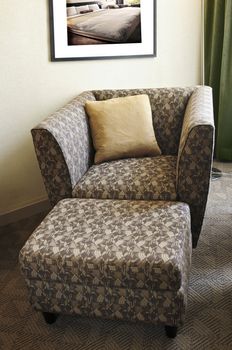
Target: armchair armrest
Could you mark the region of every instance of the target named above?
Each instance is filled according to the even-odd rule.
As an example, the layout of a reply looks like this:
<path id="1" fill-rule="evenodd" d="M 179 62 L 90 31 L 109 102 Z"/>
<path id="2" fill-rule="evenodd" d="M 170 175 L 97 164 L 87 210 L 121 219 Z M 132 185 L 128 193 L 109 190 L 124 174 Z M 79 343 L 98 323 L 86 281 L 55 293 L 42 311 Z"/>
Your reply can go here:
<path id="1" fill-rule="evenodd" d="M 193 247 L 196 247 L 200 233 L 204 216 L 208 193 L 210 180 L 212 162 L 214 139 L 214 122 L 213 113 L 212 90 L 210 87 L 203 86 L 196 88 L 189 100 L 185 113 L 182 129 L 178 153 L 177 168 L 177 188 L 178 200 L 188 203 L 190 207 Z"/>
<path id="2" fill-rule="evenodd" d="M 95 100 L 94 95 L 90 92 L 84 92 L 64 107 L 46 119 L 37 126 L 31 130 L 36 153 L 43 178 L 50 202 L 54 205 L 63 198 L 72 197 L 72 188 L 88 169 L 93 160 L 93 150 L 89 127 L 84 107 L 86 100 Z"/>

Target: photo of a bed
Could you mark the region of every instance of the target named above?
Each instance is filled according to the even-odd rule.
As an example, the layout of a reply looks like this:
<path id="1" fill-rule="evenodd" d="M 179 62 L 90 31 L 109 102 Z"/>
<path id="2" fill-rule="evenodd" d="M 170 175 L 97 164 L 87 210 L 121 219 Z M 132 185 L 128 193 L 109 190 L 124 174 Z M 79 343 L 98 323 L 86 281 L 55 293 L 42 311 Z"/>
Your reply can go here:
<path id="1" fill-rule="evenodd" d="M 66 0 L 67 24 L 67 31 L 68 45 L 84 45 L 107 44 L 118 44 L 141 43 L 141 17 L 140 0 L 130 0 L 90 1 L 84 1 Z"/>
<path id="2" fill-rule="evenodd" d="M 150 57 L 156 56 L 156 39 L 157 35 L 156 24 L 156 0 L 49 0 L 49 6 L 50 27 L 51 49 L 51 61 L 78 60 L 89 60 L 115 58 Z"/>

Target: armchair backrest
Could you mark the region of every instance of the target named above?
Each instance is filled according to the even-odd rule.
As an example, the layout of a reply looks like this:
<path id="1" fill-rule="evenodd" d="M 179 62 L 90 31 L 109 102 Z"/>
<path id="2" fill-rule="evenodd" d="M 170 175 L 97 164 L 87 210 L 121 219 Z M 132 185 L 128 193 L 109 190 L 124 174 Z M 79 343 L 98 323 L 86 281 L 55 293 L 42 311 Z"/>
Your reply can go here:
<path id="1" fill-rule="evenodd" d="M 153 119 L 153 123 L 157 141 L 164 155 L 177 155 L 185 110 L 189 99 L 196 87 L 191 88 L 164 88 L 142 89 L 133 89 L 111 90 L 98 90 L 92 91 L 97 101 L 98 100 L 104 100 L 112 98 L 121 97 L 130 95 L 147 94 L 149 97 L 151 105 Z"/>
<path id="2" fill-rule="evenodd" d="M 92 164 L 94 152 L 91 137 L 88 120 L 84 107 L 87 100 L 104 100 L 116 97 L 121 97 L 129 95 L 146 94 L 149 96 L 151 105 L 155 134 L 163 155 L 177 155 L 179 146 L 182 127 L 186 107 L 190 97 L 197 87 L 191 88 L 162 88 L 144 89 L 106 90 L 86 91 L 79 95 L 68 104 L 52 115 L 44 120 L 36 127 L 32 129 L 32 134 L 36 152 L 44 182 L 52 205 L 56 204 L 60 199 L 72 196 L 72 189 Z"/>

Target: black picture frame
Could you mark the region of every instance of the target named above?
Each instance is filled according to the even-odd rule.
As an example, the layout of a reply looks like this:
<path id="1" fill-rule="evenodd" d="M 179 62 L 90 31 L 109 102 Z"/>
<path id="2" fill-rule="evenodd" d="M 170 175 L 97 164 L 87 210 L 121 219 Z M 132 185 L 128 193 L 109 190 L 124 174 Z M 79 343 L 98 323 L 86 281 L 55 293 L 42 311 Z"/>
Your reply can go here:
<path id="1" fill-rule="evenodd" d="M 157 30 L 156 19 L 157 15 L 156 0 L 140 0 L 141 22 L 141 40 L 138 42 L 115 42 L 117 43 L 106 42 L 94 44 L 74 44 L 69 45 L 69 33 L 67 20 L 66 11 L 67 7 L 71 7 L 82 6 L 90 4 L 100 4 L 100 1 L 95 1 L 89 0 L 81 3 L 77 1 L 67 5 L 66 0 L 49 0 L 50 39 L 51 51 L 51 61 L 63 61 L 86 60 L 128 58 L 141 57 L 156 57 Z M 121 3 L 117 5 L 123 10 L 125 6 Z M 78 37 L 72 34 L 75 40 Z M 90 42 L 96 40 L 91 38 Z M 118 11 L 116 8 L 112 11 Z"/>

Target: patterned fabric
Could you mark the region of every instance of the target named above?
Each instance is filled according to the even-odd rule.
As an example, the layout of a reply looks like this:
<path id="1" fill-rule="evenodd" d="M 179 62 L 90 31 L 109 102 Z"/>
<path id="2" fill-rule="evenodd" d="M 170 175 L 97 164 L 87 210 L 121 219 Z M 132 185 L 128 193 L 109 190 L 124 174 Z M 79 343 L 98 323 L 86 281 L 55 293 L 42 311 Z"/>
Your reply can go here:
<path id="1" fill-rule="evenodd" d="M 140 289 L 100 287 L 96 287 L 84 285 L 60 283 L 51 281 L 47 282 L 39 280 L 25 279 L 29 290 L 29 297 L 32 305 L 37 311 L 67 314 L 74 314 L 91 317 L 101 317 L 107 319 L 117 319 L 131 321 L 139 321 L 174 326 L 178 326 L 183 324 L 187 303 L 187 289 L 181 288 L 178 292 Z"/>
<path id="2" fill-rule="evenodd" d="M 85 198 L 114 199 L 133 199 L 156 200 L 176 200 L 176 161 L 177 157 L 173 156 L 157 156 L 159 157 L 135 158 L 125 159 L 103 163 L 99 165 L 93 165 L 77 184 L 72 193 L 72 197 Z"/>
<path id="3" fill-rule="evenodd" d="M 35 308 L 43 311 L 72 313 L 101 316 L 111 318 L 119 318 L 169 324 L 176 324 L 182 321 L 185 307 L 191 257 L 191 239 L 189 210 L 188 205 L 178 202 L 127 201 L 107 200 L 68 199 L 60 202 L 58 204 L 35 231 L 20 252 L 20 265 L 30 291 L 30 300 Z"/>
<path id="4" fill-rule="evenodd" d="M 91 92 L 84 92 L 64 107 L 42 122 L 37 127 L 32 130 L 32 134 L 38 159 L 46 188 L 49 196 L 50 202 L 54 204 L 63 198 L 71 196 L 71 189 L 87 170 L 92 163 L 93 155 L 92 143 L 87 119 L 84 108 L 86 100 L 96 100 Z"/>
<path id="5" fill-rule="evenodd" d="M 40 129 L 33 129 L 32 132 L 33 140 L 37 157 L 40 167 L 41 172 L 43 177 L 45 186 L 50 202 L 52 206 L 56 204 L 59 200 L 64 198 L 68 198 L 72 196 L 72 188 L 69 171 L 65 160 L 62 152 L 56 140 L 50 132 L 46 130 Z"/>
<path id="6" fill-rule="evenodd" d="M 209 184 L 214 134 L 214 128 L 211 89 L 207 87 L 194 87 L 192 88 L 170 88 L 126 90 L 107 90 L 88 92 L 83 93 L 64 108 L 54 114 L 32 131 L 36 152 L 50 201 L 53 205 L 63 198 L 71 197 L 73 188 L 73 195 L 78 197 L 152 199 L 178 200 L 190 204 L 193 245 L 196 246 L 199 237 L 205 210 Z M 123 163 L 127 170 L 122 169 L 122 162 L 117 163 L 118 171 L 112 168 L 115 164 L 104 164 L 99 168 L 88 168 L 92 165 L 93 153 L 92 142 L 87 119 L 84 109 L 85 100 L 102 100 L 114 97 L 133 95 L 143 93 L 148 94 L 151 103 L 155 133 L 159 145 L 164 155 L 171 155 L 178 156 L 175 181 L 173 175 L 173 168 L 163 181 L 159 171 L 158 186 L 149 179 L 148 174 L 154 179 L 151 163 L 146 165 L 146 172 L 144 178 L 140 173 L 138 182 L 128 183 L 135 180 L 134 174 L 128 170 L 129 160 Z M 132 159 L 130 166 L 139 173 L 139 166 L 134 164 Z M 163 174 L 172 167 L 163 167 Z M 125 178 L 131 174 L 131 181 Z M 162 160 L 159 170 L 164 166 Z M 158 173 L 156 168 L 153 173 Z M 86 177 L 82 178 L 87 171 Z"/>
<path id="7" fill-rule="evenodd" d="M 192 95 L 188 104 L 185 114 L 178 155 L 177 174 L 177 191 L 179 200 L 187 203 L 190 205 L 193 242 L 193 246 L 196 246 L 198 241 L 204 216 L 208 193 L 212 160 L 214 139 L 214 123 L 213 114 L 212 91 L 210 87 L 199 87 Z"/>
<path id="8" fill-rule="evenodd" d="M 97 100 L 103 100 L 111 98 L 120 97 L 131 95 L 146 94 L 149 96 L 152 111 L 154 128 L 157 141 L 161 150 L 163 155 L 177 155 L 183 119 L 187 103 L 191 95 L 195 88 L 158 88 L 154 89 L 142 89 L 120 90 L 97 90 L 93 92 Z"/>

